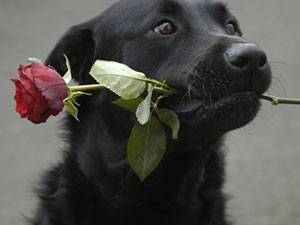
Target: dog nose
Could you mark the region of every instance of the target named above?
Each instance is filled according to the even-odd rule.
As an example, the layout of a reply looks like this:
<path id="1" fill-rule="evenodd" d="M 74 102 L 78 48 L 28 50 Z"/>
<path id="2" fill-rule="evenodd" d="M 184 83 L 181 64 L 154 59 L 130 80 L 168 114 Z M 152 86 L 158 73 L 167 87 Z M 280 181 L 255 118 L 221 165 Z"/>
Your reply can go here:
<path id="1" fill-rule="evenodd" d="M 270 85 L 271 79 L 271 70 L 265 52 L 261 49 L 255 44 L 251 43 L 235 43 L 230 48 L 225 51 L 225 57 L 227 65 L 233 70 L 231 72 L 238 71 L 240 75 L 242 71 L 244 76 L 245 80 L 248 84 L 248 88 L 250 91 L 254 91 L 260 94 L 264 93 Z"/>
<path id="2" fill-rule="evenodd" d="M 251 70 L 256 71 L 262 69 L 267 63 L 267 57 L 263 50 L 258 47 L 255 44 L 251 43 L 241 43 L 237 44 L 234 44 L 231 48 L 227 50 L 225 54 L 228 60 L 229 64 L 233 67 L 238 68 L 245 71 L 247 70 Z"/>

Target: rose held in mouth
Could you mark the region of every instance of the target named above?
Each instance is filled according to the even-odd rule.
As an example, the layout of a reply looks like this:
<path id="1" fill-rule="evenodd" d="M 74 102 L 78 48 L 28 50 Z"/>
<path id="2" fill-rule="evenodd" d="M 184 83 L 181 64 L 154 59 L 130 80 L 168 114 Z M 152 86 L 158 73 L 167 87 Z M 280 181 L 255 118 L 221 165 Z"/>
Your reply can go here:
<path id="1" fill-rule="evenodd" d="M 12 79 L 15 85 L 16 89 L 15 95 L 16 107 L 16 111 L 20 114 L 22 118 L 26 118 L 36 124 L 46 122 L 51 115 L 56 116 L 63 110 L 64 104 L 63 100 L 68 96 L 68 89 L 66 84 L 64 80 L 58 72 L 51 68 L 45 65 L 41 64 L 33 64 L 26 66 L 20 66 L 18 70 L 19 72 L 19 79 Z"/>

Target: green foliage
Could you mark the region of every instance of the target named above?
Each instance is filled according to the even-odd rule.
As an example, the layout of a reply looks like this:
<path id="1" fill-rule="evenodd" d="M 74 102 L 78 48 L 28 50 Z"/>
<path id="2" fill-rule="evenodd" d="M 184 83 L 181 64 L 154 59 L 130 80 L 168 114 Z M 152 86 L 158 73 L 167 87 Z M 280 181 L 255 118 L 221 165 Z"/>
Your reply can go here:
<path id="1" fill-rule="evenodd" d="M 128 157 L 128 162 L 131 167 L 139 177 L 142 182 L 148 175 L 154 171 L 161 161 L 166 151 L 166 135 L 164 130 L 160 123 L 155 116 L 152 116 L 150 120 L 144 125 L 138 123 L 133 127 L 128 143 L 127 151 Z"/>
<path id="2" fill-rule="evenodd" d="M 66 83 L 67 84 L 71 82 L 72 78 L 71 72 L 71 68 L 70 63 L 66 55 L 64 55 L 66 61 L 66 65 L 68 70 L 67 71 L 63 77 L 63 78 Z"/>
<path id="3" fill-rule="evenodd" d="M 78 116 L 78 110 L 77 108 L 72 101 L 65 101 L 65 103 L 64 103 L 68 112 L 78 121 L 79 121 Z"/>
<path id="4" fill-rule="evenodd" d="M 125 65 L 117 62 L 97 60 L 93 66 L 90 72 L 91 75 L 98 83 L 107 88 L 124 99 L 133 99 L 138 97 L 145 91 L 146 87 L 146 83 L 143 79 L 147 77 L 143 73 L 137 72 Z"/>
<path id="5" fill-rule="evenodd" d="M 120 98 L 112 102 L 114 104 L 119 106 L 120 107 L 125 109 L 130 112 L 135 113 L 137 109 L 137 108 L 143 100 L 141 97 L 137 97 L 139 98 L 131 99 L 128 100 Z"/>
<path id="6" fill-rule="evenodd" d="M 158 117 L 162 123 L 163 122 L 166 125 L 170 127 L 172 131 L 172 138 L 174 139 L 178 139 L 178 135 L 180 127 L 180 123 L 178 118 L 176 114 L 172 111 L 167 109 L 159 109 L 157 113 Z"/>
<path id="7" fill-rule="evenodd" d="M 136 116 L 139 123 L 143 125 L 147 123 L 149 121 L 151 112 L 151 103 L 153 91 L 153 85 L 149 84 L 148 85 L 148 94 L 144 100 L 140 103 L 136 111 Z"/>
<path id="8" fill-rule="evenodd" d="M 137 174 L 141 181 L 145 180 L 156 168 L 164 157 L 167 147 L 167 140 L 166 133 L 161 122 L 171 128 L 173 139 L 177 139 L 180 125 L 177 116 L 173 111 L 166 109 L 158 109 L 158 103 L 161 98 L 174 94 L 175 90 L 170 88 L 165 82 L 161 82 L 156 80 L 147 78 L 143 73 L 135 71 L 127 66 L 118 62 L 97 60 L 92 67 L 89 74 L 100 84 L 98 85 L 77 86 L 69 89 L 69 97 L 64 101 L 68 111 L 74 118 L 78 120 L 78 111 L 76 106 L 80 106 L 75 99 L 81 95 L 87 95 L 82 91 L 91 90 L 97 90 L 105 87 L 121 97 L 112 103 L 136 114 L 137 121 L 131 132 L 127 146 L 128 162 L 132 169 Z M 65 57 L 68 70 L 64 77 L 66 84 L 72 80 L 70 64 L 66 56 Z M 146 90 L 148 86 L 146 98 L 141 98 Z M 154 90 L 162 94 L 159 96 L 153 94 Z M 155 103 L 152 104 L 153 99 Z"/>
<path id="9" fill-rule="evenodd" d="M 79 121 L 78 116 L 78 110 L 76 106 L 80 106 L 78 102 L 77 103 L 77 98 L 80 96 L 85 95 L 90 96 L 91 94 L 79 91 L 73 92 L 69 90 L 69 94 L 67 98 L 64 101 L 64 103 L 68 112 L 78 121 Z"/>

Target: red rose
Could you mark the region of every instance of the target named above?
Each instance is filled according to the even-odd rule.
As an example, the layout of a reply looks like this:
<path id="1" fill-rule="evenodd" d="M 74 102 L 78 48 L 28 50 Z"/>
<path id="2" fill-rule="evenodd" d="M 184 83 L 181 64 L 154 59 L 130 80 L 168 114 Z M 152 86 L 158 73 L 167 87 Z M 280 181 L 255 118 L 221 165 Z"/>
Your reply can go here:
<path id="1" fill-rule="evenodd" d="M 19 79 L 15 79 L 11 80 L 15 83 L 16 91 L 15 97 L 16 103 L 16 111 L 20 114 L 22 118 L 26 118 L 36 124 L 41 123 L 46 121 L 50 115 L 55 116 L 61 112 L 64 106 L 63 100 L 68 96 L 68 90 L 66 84 L 64 80 L 58 72 L 42 64 L 32 64 L 26 67 L 21 65 L 19 68 Z"/>

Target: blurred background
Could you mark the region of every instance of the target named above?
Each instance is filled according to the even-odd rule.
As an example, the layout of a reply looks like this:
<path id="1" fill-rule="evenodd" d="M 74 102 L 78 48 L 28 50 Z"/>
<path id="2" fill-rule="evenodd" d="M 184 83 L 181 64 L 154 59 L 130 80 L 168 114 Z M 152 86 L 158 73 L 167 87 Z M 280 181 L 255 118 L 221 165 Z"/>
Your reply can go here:
<path id="1" fill-rule="evenodd" d="M 35 204 L 32 188 L 39 179 L 40 174 L 60 159 L 60 152 L 64 145 L 60 138 L 59 118 L 51 118 L 47 124 L 36 126 L 25 120 L 21 120 L 14 111 L 13 92 L 13 86 L 9 79 L 17 75 L 16 71 L 18 64 L 25 64 L 28 57 L 32 56 L 44 59 L 62 34 L 72 25 L 88 19 L 101 12 L 113 1 L 95 0 L 76 1 L 72 0 L 53 0 L 49 1 L 33 0 L 0 0 L 0 98 L 1 102 L 0 113 L 0 225 L 23 225 L 22 215 L 30 215 Z M 229 134 L 226 145 L 228 178 L 225 190 L 231 197 L 228 203 L 228 214 L 235 224 L 252 225 L 296 225 L 300 224 L 300 106 L 272 106 L 268 103 L 264 103 L 262 110 L 256 120 L 250 125 Z M 239 20 L 246 38 L 256 42 L 265 49 L 271 62 L 275 78 L 270 93 L 283 96 L 300 97 L 300 0 L 229 0 L 230 7 Z"/>

